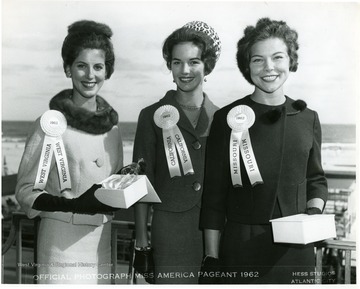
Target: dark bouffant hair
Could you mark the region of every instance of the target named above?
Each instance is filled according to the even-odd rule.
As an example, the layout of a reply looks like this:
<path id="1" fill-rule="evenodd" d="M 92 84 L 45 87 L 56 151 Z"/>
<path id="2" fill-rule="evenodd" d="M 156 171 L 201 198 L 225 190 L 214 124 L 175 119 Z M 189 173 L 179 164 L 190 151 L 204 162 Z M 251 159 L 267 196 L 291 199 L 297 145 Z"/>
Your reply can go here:
<path id="1" fill-rule="evenodd" d="M 279 38 L 283 40 L 286 45 L 288 49 L 288 53 L 290 60 L 290 71 L 295 72 L 298 66 L 298 56 L 297 51 L 299 47 L 298 42 L 298 35 L 296 31 L 292 29 L 283 21 L 275 21 L 268 18 L 260 18 L 255 26 L 247 26 L 244 31 L 244 36 L 238 41 L 236 58 L 238 67 L 245 78 L 250 84 L 254 84 L 250 76 L 250 67 L 249 69 L 250 59 L 251 55 L 250 54 L 252 46 L 256 43 L 260 41 L 265 40 L 269 38 Z"/>
<path id="2" fill-rule="evenodd" d="M 201 51 L 201 59 L 204 63 L 205 69 L 204 67 L 205 76 L 211 73 L 215 66 L 217 58 L 215 49 L 213 46 L 213 40 L 208 36 L 203 33 L 197 31 L 193 29 L 183 27 L 176 30 L 168 36 L 163 45 L 162 54 L 163 52 L 163 57 L 166 62 L 168 69 L 171 70 L 172 53 L 174 46 L 182 42 L 191 42 L 198 47 Z"/>
<path id="3" fill-rule="evenodd" d="M 105 53 L 106 79 L 109 79 L 113 72 L 115 59 L 111 37 L 114 34 L 108 25 L 87 20 L 81 20 L 76 22 L 75 22 L 68 27 L 68 34 L 63 43 L 62 50 L 63 66 L 65 71 L 67 66 L 71 66 L 82 50 L 87 49 L 102 49 Z"/>

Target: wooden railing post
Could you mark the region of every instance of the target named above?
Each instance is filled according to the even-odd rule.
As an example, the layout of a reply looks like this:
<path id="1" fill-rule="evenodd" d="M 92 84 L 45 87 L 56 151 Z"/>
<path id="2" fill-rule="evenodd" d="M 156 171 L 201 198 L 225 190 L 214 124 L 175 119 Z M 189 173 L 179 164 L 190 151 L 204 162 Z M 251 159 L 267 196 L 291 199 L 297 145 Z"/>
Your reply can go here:
<path id="1" fill-rule="evenodd" d="M 345 284 L 350 284 L 351 282 L 351 250 L 345 250 L 345 278 Z"/>
<path id="2" fill-rule="evenodd" d="M 112 225 L 111 234 L 111 254 L 112 272 L 114 274 L 116 274 L 117 268 L 117 237 L 118 229 L 113 226 Z M 114 277 L 111 281 L 111 284 L 115 284 L 115 279 Z"/>
<path id="3" fill-rule="evenodd" d="M 132 233 L 130 248 L 130 253 L 129 264 L 128 273 L 130 277 L 128 280 L 128 284 L 136 284 L 137 282 L 136 276 L 135 275 L 135 271 L 133 265 L 134 260 L 135 256 L 135 230 L 133 230 Z"/>
<path id="4" fill-rule="evenodd" d="M 22 265 L 21 267 L 22 261 L 22 231 L 21 220 L 17 220 L 16 225 L 16 249 L 16 262 L 15 266 L 16 270 L 16 279 L 18 283 L 18 284 L 22 284 Z"/>
<path id="5" fill-rule="evenodd" d="M 315 280 L 316 284 L 321 284 L 322 282 L 322 264 L 323 248 L 321 247 L 316 247 L 316 271 Z"/>
<path id="6" fill-rule="evenodd" d="M 35 265 L 38 263 L 37 257 L 37 255 L 38 249 L 37 251 L 38 234 L 40 222 L 41 221 L 40 217 L 38 217 L 34 219 L 34 253 L 33 255 L 35 267 L 34 265 L 34 275 L 37 275 L 37 268 L 39 268 Z M 36 284 L 37 284 L 36 278 L 33 278 L 33 283 Z"/>

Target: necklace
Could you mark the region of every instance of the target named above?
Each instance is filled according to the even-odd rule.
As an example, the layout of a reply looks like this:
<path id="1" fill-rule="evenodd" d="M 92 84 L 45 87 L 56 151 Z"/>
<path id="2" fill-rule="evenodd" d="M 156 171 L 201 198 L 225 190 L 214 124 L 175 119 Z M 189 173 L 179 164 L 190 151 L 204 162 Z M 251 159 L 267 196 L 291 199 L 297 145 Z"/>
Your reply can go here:
<path id="1" fill-rule="evenodd" d="M 179 106 L 183 109 L 191 111 L 198 110 L 200 110 L 202 106 L 203 105 L 199 106 L 194 106 L 184 105 L 179 103 Z"/>
<path id="2" fill-rule="evenodd" d="M 175 98 L 175 99 L 178 104 L 183 110 L 192 111 L 197 111 L 201 109 L 204 104 L 205 97 L 202 94 L 202 103 L 199 105 L 189 105 L 181 103 L 179 99 L 181 98 L 178 93 L 177 95 L 176 93 Z M 192 97 L 195 101 L 195 96 L 193 96 Z"/>
<path id="3" fill-rule="evenodd" d="M 202 107 L 202 104 L 200 107 L 194 106 L 190 106 L 179 104 L 179 105 L 191 123 L 194 128 L 196 128 L 200 115 Z"/>

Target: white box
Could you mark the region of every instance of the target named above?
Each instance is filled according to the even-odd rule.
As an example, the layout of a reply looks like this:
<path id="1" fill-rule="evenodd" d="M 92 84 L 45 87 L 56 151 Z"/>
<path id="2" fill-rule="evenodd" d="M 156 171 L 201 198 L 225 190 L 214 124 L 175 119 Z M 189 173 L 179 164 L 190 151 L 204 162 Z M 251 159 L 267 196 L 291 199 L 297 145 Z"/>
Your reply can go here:
<path id="1" fill-rule="evenodd" d="M 161 201 L 147 177 L 144 175 L 137 175 L 134 182 L 130 185 L 124 189 L 110 189 L 100 188 L 95 192 L 95 196 L 98 200 L 104 204 L 117 208 L 121 208 L 126 209 L 130 207 L 137 202 L 142 202 L 161 203 Z M 111 179 L 115 178 L 120 179 L 125 177 L 127 175 L 113 175 L 105 179 L 100 184 L 107 182 Z"/>
<path id="2" fill-rule="evenodd" d="M 336 237 L 335 214 L 317 214 L 313 215 L 301 214 L 294 215 L 285 217 L 271 220 L 273 232 L 274 242 L 281 243 L 306 244 L 323 240 Z"/>

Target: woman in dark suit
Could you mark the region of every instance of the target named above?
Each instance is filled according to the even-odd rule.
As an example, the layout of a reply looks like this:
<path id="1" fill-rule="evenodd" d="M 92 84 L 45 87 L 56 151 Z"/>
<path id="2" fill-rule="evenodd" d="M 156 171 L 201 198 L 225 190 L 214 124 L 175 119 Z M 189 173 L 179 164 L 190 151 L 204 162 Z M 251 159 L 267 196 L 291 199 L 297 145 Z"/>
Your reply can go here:
<path id="1" fill-rule="evenodd" d="M 200 226 L 205 229 L 205 251 L 204 270 L 218 266 L 222 263 L 225 271 L 233 273 L 220 281 L 226 283 L 262 283 L 270 284 L 293 283 L 295 279 L 310 278 L 310 272 L 314 270 L 314 244 L 304 245 L 281 244 L 273 242 L 270 219 L 302 213 L 322 213 L 327 197 L 327 184 L 321 164 L 321 129 L 317 113 L 309 109 L 303 101 L 295 101 L 284 94 L 283 86 L 290 73 L 297 70 L 298 34 L 282 21 L 273 21 L 264 17 L 258 21 L 255 27 L 249 26 L 244 30 L 244 36 L 238 41 L 237 62 L 240 70 L 249 83 L 255 86 L 254 93 L 238 100 L 216 112 L 207 145 L 204 188 Z"/>
<path id="2" fill-rule="evenodd" d="M 171 73 L 177 89 L 168 91 L 165 96 L 157 102 L 142 110 L 139 116 L 134 145 L 133 159 L 137 161 L 142 157 L 146 163 L 146 174 L 159 196 L 162 202 L 153 206 L 153 214 L 151 226 L 151 247 L 148 239 L 147 228 L 149 205 L 140 203 L 135 206 L 136 238 L 136 254 L 134 264 L 135 270 L 143 274 L 149 283 L 197 283 L 197 277 L 203 255 L 203 243 L 202 232 L 199 227 L 200 204 L 201 200 L 206 141 L 214 114 L 217 108 L 203 91 L 203 85 L 206 75 L 210 74 L 214 68 L 220 53 L 220 41 L 214 30 L 205 23 L 196 21 L 188 23 L 183 27 L 176 30 L 165 40 L 163 47 L 163 56 Z M 153 272 L 152 251 L 155 268 Z"/>

